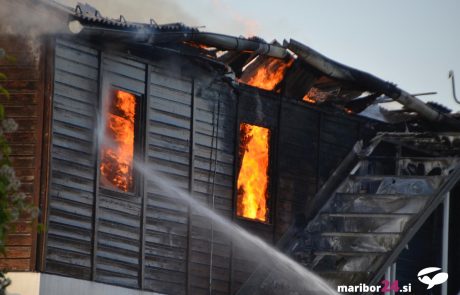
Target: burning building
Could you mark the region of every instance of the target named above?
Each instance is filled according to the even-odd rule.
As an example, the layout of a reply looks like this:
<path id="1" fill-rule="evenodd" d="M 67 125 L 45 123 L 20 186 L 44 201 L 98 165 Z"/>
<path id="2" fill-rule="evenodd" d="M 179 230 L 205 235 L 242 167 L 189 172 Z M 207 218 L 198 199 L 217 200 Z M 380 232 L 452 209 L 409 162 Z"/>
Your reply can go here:
<path id="1" fill-rule="evenodd" d="M 13 288 L 27 288 L 26 294 L 61 294 L 65 284 L 67 294 L 118 292 L 127 294 L 185 294 L 286 294 L 300 290 L 246 250 L 238 240 L 217 227 L 212 220 L 150 177 L 149 172 L 167 178 L 168 185 L 190 193 L 193 198 L 285 253 L 300 264 L 327 280 L 332 286 L 364 283 L 377 284 L 383 276 L 415 284 L 416 271 L 426 266 L 448 266 L 451 277 L 459 273 L 458 251 L 447 251 L 460 246 L 456 229 L 449 226 L 449 211 L 460 207 L 459 201 L 451 197 L 449 206 L 445 195 L 458 195 L 460 136 L 458 119 L 438 105 L 426 104 L 394 85 L 331 60 L 293 39 L 282 44 L 204 32 L 181 24 L 142 24 L 103 17 L 99 11 L 87 5 L 70 8 L 39 1 L 20 0 L 20 4 L 37 16 L 53 14 L 69 32 L 40 36 L 32 48 L 27 36 L 2 33 L 0 46 L 17 59 L 15 64 L 0 64 L 0 70 L 9 77 L 6 84 L 14 99 L 6 102 L 6 114 L 19 121 L 20 131 L 11 138 L 14 166 L 24 179 L 23 188 L 42 212 L 37 220 L 25 220 L 9 238 L 1 265 L 13 272 Z M 389 100 L 399 101 L 406 108 L 393 112 L 378 109 L 378 103 Z M 38 233 L 34 224 L 44 224 L 45 230 Z M 458 282 L 451 281 L 448 288 L 459 289 Z M 456 223 L 458 216 L 450 216 L 451 223 Z"/>

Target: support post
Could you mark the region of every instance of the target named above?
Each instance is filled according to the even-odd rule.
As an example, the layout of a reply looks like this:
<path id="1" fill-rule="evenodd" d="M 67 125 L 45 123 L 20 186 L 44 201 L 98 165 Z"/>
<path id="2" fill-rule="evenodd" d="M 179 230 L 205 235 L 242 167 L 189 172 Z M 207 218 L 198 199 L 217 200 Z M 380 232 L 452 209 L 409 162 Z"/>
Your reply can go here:
<path id="1" fill-rule="evenodd" d="M 442 271 L 448 273 L 448 268 L 449 246 L 449 225 L 450 197 L 450 193 L 447 193 L 444 200 L 443 207 L 443 221 L 442 244 Z M 447 295 L 448 293 L 448 281 L 447 281 L 443 284 L 442 285 L 442 289 L 441 294 L 443 295 Z"/>
<path id="2" fill-rule="evenodd" d="M 397 262 L 393 263 L 391 267 L 390 282 L 390 287 L 396 280 L 396 263 Z M 395 291 L 393 289 L 390 291 L 390 295 L 395 295 Z"/>

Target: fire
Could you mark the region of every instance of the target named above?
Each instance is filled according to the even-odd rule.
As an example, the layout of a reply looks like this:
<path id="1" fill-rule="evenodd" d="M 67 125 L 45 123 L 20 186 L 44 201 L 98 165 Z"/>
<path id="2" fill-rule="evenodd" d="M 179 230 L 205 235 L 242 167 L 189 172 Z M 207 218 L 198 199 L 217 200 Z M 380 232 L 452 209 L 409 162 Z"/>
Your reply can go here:
<path id="1" fill-rule="evenodd" d="M 330 91 L 323 91 L 319 89 L 316 87 L 311 87 L 307 93 L 306 93 L 302 99 L 305 102 L 314 104 L 318 103 L 322 103 L 326 101 L 329 97 L 334 95 L 336 94 Z"/>
<path id="2" fill-rule="evenodd" d="M 240 151 L 241 167 L 239 172 L 237 185 L 238 189 L 237 206 L 237 215 L 243 217 L 266 222 L 268 218 L 268 208 L 267 204 L 268 198 L 268 185 L 269 179 L 268 175 L 269 163 L 269 150 L 270 130 L 266 128 L 243 123 L 240 126 Z"/>
<path id="3" fill-rule="evenodd" d="M 271 91 L 275 89 L 276 85 L 281 82 L 287 69 L 292 65 L 294 59 L 291 59 L 287 62 L 283 60 L 274 58 L 269 58 L 267 62 L 266 62 L 256 70 L 254 74 L 249 77 L 243 76 L 240 81 L 249 85 Z"/>
<path id="4" fill-rule="evenodd" d="M 302 100 L 305 102 L 313 104 L 317 103 L 316 102 L 316 100 L 309 97 L 308 94 L 309 93 L 305 94 L 305 95 Z"/>
<path id="5" fill-rule="evenodd" d="M 119 189 L 126 192 L 132 190 L 133 182 L 133 167 L 134 145 L 136 97 L 130 93 L 119 90 L 115 92 L 114 99 L 109 107 L 106 119 L 106 129 L 105 134 L 106 138 L 109 143 L 104 146 L 102 152 L 100 168 L 101 176 L 104 183 L 110 183 Z"/>

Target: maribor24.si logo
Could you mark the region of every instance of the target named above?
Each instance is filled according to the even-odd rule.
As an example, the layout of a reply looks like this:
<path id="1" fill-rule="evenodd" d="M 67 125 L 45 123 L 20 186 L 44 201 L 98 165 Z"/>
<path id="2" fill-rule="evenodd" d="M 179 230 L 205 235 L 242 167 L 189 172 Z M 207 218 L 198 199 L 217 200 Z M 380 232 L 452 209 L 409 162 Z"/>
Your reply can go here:
<path id="1" fill-rule="evenodd" d="M 429 267 L 424 269 L 420 270 L 417 276 L 420 282 L 424 283 L 424 284 L 428 285 L 427 289 L 430 289 L 436 285 L 442 284 L 443 283 L 447 281 L 448 277 L 448 273 L 442 272 L 440 272 L 434 275 L 428 276 L 428 274 L 431 274 L 440 270 L 441 270 L 441 268 L 435 267 Z"/>

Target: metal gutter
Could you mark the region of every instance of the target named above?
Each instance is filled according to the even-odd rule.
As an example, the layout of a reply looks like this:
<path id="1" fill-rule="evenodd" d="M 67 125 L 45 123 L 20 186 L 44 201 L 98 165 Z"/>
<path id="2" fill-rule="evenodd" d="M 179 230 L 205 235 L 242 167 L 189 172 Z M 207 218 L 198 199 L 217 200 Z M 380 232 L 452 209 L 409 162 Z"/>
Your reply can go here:
<path id="1" fill-rule="evenodd" d="M 96 22 L 94 18 L 82 17 L 78 17 L 69 23 L 78 29 L 71 32 L 76 33 L 98 35 L 105 37 L 117 39 L 125 39 L 128 41 L 132 41 L 154 45 L 162 44 L 170 42 L 196 42 L 200 44 L 225 50 L 246 51 L 277 58 L 285 58 L 288 54 L 287 49 L 281 46 L 273 44 L 269 44 L 259 40 L 255 40 L 221 34 L 205 32 L 200 32 L 196 29 L 185 27 L 178 27 L 171 30 L 164 31 L 161 26 L 151 26 L 147 25 L 143 26 L 112 26 L 113 21 L 105 20 L 99 20 Z"/>

